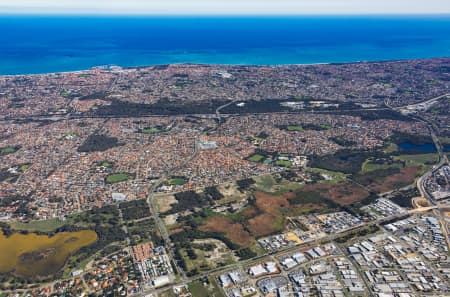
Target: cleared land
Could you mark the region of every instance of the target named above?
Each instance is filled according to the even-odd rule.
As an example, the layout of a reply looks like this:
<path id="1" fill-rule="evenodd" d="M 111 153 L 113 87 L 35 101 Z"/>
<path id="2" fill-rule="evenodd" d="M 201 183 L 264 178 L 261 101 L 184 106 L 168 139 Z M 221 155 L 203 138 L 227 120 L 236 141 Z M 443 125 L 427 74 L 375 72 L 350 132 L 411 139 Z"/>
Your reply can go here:
<path id="1" fill-rule="evenodd" d="M 198 239 L 193 241 L 192 249 L 195 255 L 192 260 L 187 253 L 184 257 L 186 261 L 188 270 L 197 269 L 201 271 L 205 271 L 236 262 L 237 258 L 229 248 L 227 248 L 225 244 L 219 240 L 213 239 Z"/>
<path id="2" fill-rule="evenodd" d="M 157 195 L 155 196 L 156 204 L 157 202 L 159 212 L 164 213 L 169 211 L 172 207 L 172 205 L 178 203 L 178 201 L 176 200 L 174 195 Z"/>
<path id="3" fill-rule="evenodd" d="M 211 276 L 209 279 L 210 284 L 206 286 L 203 285 L 201 281 L 195 281 L 188 284 L 189 290 L 191 293 L 193 297 L 224 297 L 224 295 L 213 278 Z"/>
<path id="4" fill-rule="evenodd" d="M 385 192 L 404 187 L 414 182 L 414 181 L 417 176 L 420 169 L 419 167 L 406 167 L 401 169 L 400 169 L 398 173 L 392 174 L 383 178 L 376 179 L 371 183 L 367 186 L 372 190 L 381 193 Z"/>
<path id="5" fill-rule="evenodd" d="M 305 199 L 304 203 L 308 202 L 311 203 L 322 203 L 327 204 L 329 208 L 337 205 L 342 205 L 340 206 L 352 204 L 363 200 L 369 196 L 369 192 L 363 188 L 353 183 L 347 182 L 336 184 L 328 184 L 326 183 L 309 185 L 305 186 L 302 190 L 297 193 L 298 198 L 304 197 Z"/>
<path id="6" fill-rule="evenodd" d="M 223 233 L 226 237 L 235 243 L 241 246 L 248 246 L 252 243 L 252 239 L 251 235 L 247 232 L 241 224 L 237 223 L 233 223 L 229 218 L 221 216 L 215 216 L 208 219 L 204 225 L 199 228 L 203 231 L 216 232 Z"/>

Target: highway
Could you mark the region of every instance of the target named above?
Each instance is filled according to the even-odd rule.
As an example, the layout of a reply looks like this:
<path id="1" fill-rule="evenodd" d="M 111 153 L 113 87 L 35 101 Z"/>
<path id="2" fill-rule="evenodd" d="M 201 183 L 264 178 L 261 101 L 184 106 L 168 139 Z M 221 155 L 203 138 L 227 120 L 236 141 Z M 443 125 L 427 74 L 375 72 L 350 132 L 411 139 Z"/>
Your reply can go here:
<path id="1" fill-rule="evenodd" d="M 437 207 L 433 212 L 438 219 L 440 223 L 444 236 L 446 240 L 447 246 L 450 250 L 449 228 L 447 220 L 444 212 L 442 208 L 443 207 L 440 202 L 435 200 L 432 196 L 427 190 L 425 186 L 425 180 L 433 174 L 443 166 L 447 164 L 448 166 L 448 159 L 442 148 L 440 141 L 435 132 L 434 124 L 424 121 L 428 123 L 430 132 L 432 138 L 439 155 L 439 163 L 431 168 L 428 172 L 423 175 L 418 179 L 417 184 L 419 190 L 423 198 L 425 198 L 429 201 L 430 205 L 437 206 Z"/>
<path id="2" fill-rule="evenodd" d="M 433 104 L 441 99 L 446 98 L 450 96 L 448 93 L 425 101 L 419 103 L 413 104 L 408 105 L 404 107 L 400 107 L 394 108 L 398 111 L 400 111 L 403 109 L 413 110 L 422 109 L 425 107 L 426 110 L 428 110 Z"/>
<path id="3" fill-rule="evenodd" d="M 401 111 L 406 109 L 411 111 L 419 109 L 426 105 L 429 107 L 430 106 L 441 99 L 446 98 L 450 96 L 450 93 L 449 93 L 444 94 L 418 103 L 395 107 L 390 105 L 388 98 L 384 100 L 384 104 L 389 108 L 397 111 Z"/>
<path id="4" fill-rule="evenodd" d="M 341 231 L 337 233 L 307 241 L 278 250 L 278 251 L 269 253 L 225 266 L 210 270 L 192 277 L 188 277 L 170 285 L 175 286 L 185 285 L 191 282 L 202 279 L 211 275 L 219 274 L 219 273 L 248 266 L 256 262 L 262 262 L 266 260 L 286 254 L 294 252 L 301 248 L 320 244 L 333 241 L 348 234 L 349 232 L 371 226 L 378 225 L 414 214 L 426 212 L 437 209 L 433 206 L 431 207 L 425 207 L 406 211 L 386 217 L 382 217 L 366 223 L 362 223 Z M 141 293 L 147 294 L 152 293 L 160 293 L 167 290 L 167 287 L 156 289 L 151 289 L 145 290 Z"/>
<path id="5" fill-rule="evenodd" d="M 436 207 L 433 212 L 439 221 L 449 249 L 450 249 L 449 228 L 448 223 L 443 210 L 444 207 L 440 202 L 435 200 L 427 190 L 425 185 L 425 181 L 445 164 L 449 164 L 448 158 L 443 150 L 443 147 L 436 133 L 437 129 L 433 123 L 417 115 L 411 115 L 412 118 L 423 122 L 428 125 L 429 132 L 439 156 L 439 162 L 435 165 L 432 168 L 417 179 L 417 187 L 422 197 L 428 200 L 429 204 Z M 405 110 L 411 111 L 420 108 L 424 105 L 430 105 L 439 100 L 450 96 L 448 93 L 419 103 L 398 107 L 391 107 L 387 101 L 385 101 L 385 105 L 397 111 Z"/>
<path id="6" fill-rule="evenodd" d="M 349 228 L 338 233 L 308 241 L 267 254 L 229 265 L 210 270 L 189 278 L 174 260 L 176 272 L 181 276 L 181 280 L 171 285 L 185 285 L 193 281 L 201 279 L 220 272 L 243 267 L 257 261 L 261 261 L 269 257 L 274 257 L 294 251 L 303 246 L 318 244 L 324 242 L 329 242 L 343 236 L 347 233 L 355 230 L 369 226 L 377 225 L 409 215 L 422 212 L 432 211 L 436 214 L 445 230 L 447 242 L 449 244 L 447 225 L 442 223 L 444 219 L 439 204 L 437 204 L 427 192 L 424 186 L 424 180 L 438 168 L 449 161 L 443 152 L 439 140 L 434 131 L 434 127 L 428 121 L 429 130 L 440 156 L 439 163 L 423 175 L 417 181 L 417 186 L 422 196 L 426 198 L 430 201 L 431 206 L 411 210 L 387 217 L 381 218 Z M 193 153 L 182 164 L 167 170 L 158 180 L 153 186 L 147 200 L 149 207 L 157 225 L 159 231 L 164 241 L 166 249 L 173 261 L 174 258 L 173 245 L 164 223 L 160 217 L 154 197 L 156 190 L 170 177 L 172 172 L 187 165 L 197 154 L 199 150 L 198 146 L 199 136 L 195 139 L 195 145 Z M 222 119 L 221 110 L 234 103 L 239 100 L 234 100 L 217 108 L 215 112 L 215 117 L 217 121 L 216 129 L 221 125 Z M 141 294 L 159 293 L 168 289 L 164 288 L 143 290 Z M 448 96 L 448 94 L 440 96 L 414 105 L 432 102 Z M 389 106 L 388 102 L 385 102 L 386 106 L 391 109 L 398 111 L 398 107 L 394 108 Z M 423 118 L 419 118 L 419 120 L 426 122 Z M 400 108 L 407 108 L 406 105 Z"/>

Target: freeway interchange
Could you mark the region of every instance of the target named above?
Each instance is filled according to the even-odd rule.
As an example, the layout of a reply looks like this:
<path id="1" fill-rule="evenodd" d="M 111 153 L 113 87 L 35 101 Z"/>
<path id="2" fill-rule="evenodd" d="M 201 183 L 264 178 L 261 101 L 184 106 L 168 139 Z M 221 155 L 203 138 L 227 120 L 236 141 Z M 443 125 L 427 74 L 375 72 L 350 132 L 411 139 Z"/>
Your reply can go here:
<path id="1" fill-rule="evenodd" d="M 433 124 L 415 115 L 414 118 L 428 123 L 430 133 L 439 155 L 439 163 L 435 165 L 428 171 L 417 179 L 416 185 L 422 197 L 427 199 L 431 205 L 427 207 L 421 207 L 385 217 L 383 217 L 348 228 L 330 236 L 307 241 L 266 254 L 232 264 L 217 268 L 189 277 L 184 272 L 174 260 L 176 270 L 182 278 L 171 285 L 176 286 L 185 286 L 189 283 L 194 281 L 201 280 L 212 275 L 216 275 L 222 272 L 234 269 L 242 269 L 246 266 L 257 261 L 262 261 L 266 259 L 271 259 L 295 251 L 304 246 L 308 246 L 317 245 L 326 242 L 331 242 L 351 232 L 370 226 L 379 226 L 384 223 L 393 221 L 407 217 L 415 214 L 426 213 L 432 211 L 439 220 L 445 236 L 447 244 L 450 248 L 450 242 L 448 236 L 448 225 L 443 211 L 446 207 L 432 197 L 424 185 L 425 179 L 431 175 L 444 165 L 448 164 L 448 159 L 443 151 L 442 146 L 436 134 Z M 154 199 L 154 194 L 158 187 L 169 177 L 172 170 L 168 170 L 166 174 L 160 178 L 153 187 L 148 199 L 148 203 L 165 243 L 166 247 L 173 260 L 174 251 L 171 241 L 164 223 L 159 216 L 158 209 Z M 397 111 L 406 110 L 410 111 L 423 106 L 431 104 L 442 98 L 447 98 L 448 94 L 443 95 L 412 106 L 406 106 L 393 108 L 385 101 L 387 107 Z M 217 120 L 217 127 L 221 124 L 222 120 L 220 114 L 220 110 L 235 102 L 236 100 L 217 108 L 215 116 Z M 168 289 L 164 287 L 162 288 L 146 289 L 141 292 L 143 294 L 158 294 Z M 198 151 L 198 144 L 196 143 L 195 148 L 191 156 L 179 166 L 183 166 L 195 157 Z M 363 279 L 367 286 L 367 280 Z"/>

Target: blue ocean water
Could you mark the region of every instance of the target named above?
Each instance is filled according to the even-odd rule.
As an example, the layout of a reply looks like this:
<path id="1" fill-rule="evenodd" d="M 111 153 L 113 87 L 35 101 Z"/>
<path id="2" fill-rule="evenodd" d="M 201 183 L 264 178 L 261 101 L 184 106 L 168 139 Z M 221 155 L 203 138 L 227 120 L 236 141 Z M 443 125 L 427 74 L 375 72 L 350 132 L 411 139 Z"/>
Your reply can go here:
<path id="1" fill-rule="evenodd" d="M 39 73 L 66 71 L 85 69 L 98 65 L 113 64 L 123 66 L 134 66 L 176 63 L 253 64 L 303 64 L 408 59 L 450 56 L 450 16 L 366 16 L 338 17 L 334 16 L 284 17 L 128 17 L 112 16 L 108 17 L 46 16 L 0 16 L 0 74 Z"/>

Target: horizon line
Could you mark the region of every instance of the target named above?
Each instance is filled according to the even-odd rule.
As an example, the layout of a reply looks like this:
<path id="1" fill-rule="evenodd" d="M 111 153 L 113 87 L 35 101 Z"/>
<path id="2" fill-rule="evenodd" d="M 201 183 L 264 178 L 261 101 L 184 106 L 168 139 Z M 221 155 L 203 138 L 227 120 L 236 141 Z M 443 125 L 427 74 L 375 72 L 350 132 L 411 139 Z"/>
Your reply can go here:
<path id="1" fill-rule="evenodd" d="M 184 13 L 148 12 L 128 12 L 124 13 L 116 12 L 111 12 L 77 11 L 73 12 L 67 11 L 53 11 L 48 12 L 40 11 L 24 11 L 20 12 L 14 11 L 0 11 L 0 15 L 4 16 L 7 15 L 12 15 L 16 16 L 25 15 L 60 16 L 72 15 L 77 16 L 191 16 L 195 17 L 202 16 L 248 16 L 246 17 L 255 16 L 308 16 L 428 16 L 426 15 L 446 16 L 450 16 L 450 11 L 446 12 L 441 11 L 420 13 L 404 12 L 349 12 L 343 13 L 329 12 L 317 13 L 313 12 L 309 13 L 308 12 L 302 13 L 206 13 L 208 12 L 200 13 Z"/>

